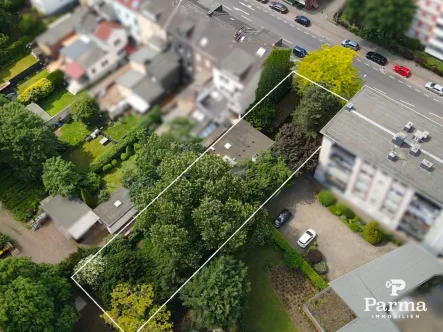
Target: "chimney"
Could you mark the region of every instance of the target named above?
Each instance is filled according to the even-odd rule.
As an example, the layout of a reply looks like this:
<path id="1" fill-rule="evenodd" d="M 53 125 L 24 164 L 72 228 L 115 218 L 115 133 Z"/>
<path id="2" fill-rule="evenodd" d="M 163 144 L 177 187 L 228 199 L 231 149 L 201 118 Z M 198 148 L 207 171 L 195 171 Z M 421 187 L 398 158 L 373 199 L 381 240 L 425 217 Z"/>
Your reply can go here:
<path id="1" fill-rule="evenodd" d="M 431 171 L 433 167 L 433 163 L 425 159 L 424 158 L 420 165 L 422 168 L 429 172 Z"/>
<path id="2" fill-rule="evenodd" d="M 388 160 L 393 161 L 393 162 L 397 160 L 397 152 L 393 151 L 391 151 L 388 155 Z"/>
<path id="3" fill-rule="evenodd" d="M 407 136 L 403 133 L 399 132 L 400 133 L 395 134 L 392 141 L 394 144 L 400 147 L 403 143 L 406 137 Z"/>
<path id="4" fill-rule="evenodd" d="M 347 111 L 352 111 L 354 107 L 353 103 L 347 103 L 345 106 L 345 107 Z"/>
<path id="5" fill-rule="evenodd" d="M 420 153 L 420 145 L 418 144 L 413 144 L 410 149 L 409 152 L 412 156 L 418 156 Z"/>
<path id="6" fill-rule="evenodd" d="M 413 123 L 409 121 L 410 122 L 407 122 L 403 129 L 404 132 L 405 130 L 405 132 L 409 133 L 413 127 Z"/>

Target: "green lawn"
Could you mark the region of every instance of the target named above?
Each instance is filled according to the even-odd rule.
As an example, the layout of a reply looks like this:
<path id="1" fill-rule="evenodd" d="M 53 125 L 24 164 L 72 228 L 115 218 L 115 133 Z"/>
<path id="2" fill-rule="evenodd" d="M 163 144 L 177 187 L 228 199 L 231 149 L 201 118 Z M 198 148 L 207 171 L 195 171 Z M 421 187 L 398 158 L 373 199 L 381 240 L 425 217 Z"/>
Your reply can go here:
<path id="1" fill-rule="evenodd" d="M 73 146 L 83 139 L 86 135 L 92 131 L 87 128 L 87 125 L 81 122 L 75 120 L 71 120 L 69 123 L 65 123 L 59 130 L 61 133 L 60 139 L 64 142 L 68 143 L 69 145 Z"/>
<path id="2" fill-rule="evenodd" d="M 102 180 L 103 181 L 102 185 L 108 192 L 112 193 L 121 186 L 121 179 L 122 171 L 123 167 L 134 163 L 135 161 L 135 155 L 132 156 L 127 160 L 123 162 L 115 169 L 109 173 L 104 176 Z"/>
<path id="3" fill-rule="evenodd" d="M 0 84 L 5 82 L 12 78 L 23 71 L 28 68 L 32 65 L 38 61 L 30 54 L 24 57 L 4 68 L 0 69 Z"/>
<path id="4" fill-rule="evenodd" d="M 82 92 L 76 95 L 73 95 L 64 88 L 57 89 L 50 95 L 44 99 L 38 102 L 39 106 L 43 108 L 46 112 L 52 116 L 54 116 L 61 111 L 67 106 L 71 104 L 75 99 L 87 92 Z"/>
<path id="5" fill-rule="evenodd" d="M 247 331 L 264 332 L 297 332 L 296 328 L 288 315 L 285 311 L 280 301 L 274 292 L 266 270 L 265 266 L 272 266 L 278 263 L 282 255 L 273 247 L 266 247 L 262 248 L 255 248 L 249 251 L 245 256 L 243 260 L 248 267 L 248 275 L 251 281 L 251 291 L 248 301 L 248 308 L 245 312 L 243 319 L 244 326 Z"/>
<path id="6" fill-rule="evenodd" d="M 139 124 L 142 118 L 140 115 L 131 114 L 131 115 L 126 116 L 121 118 L 119 121 L 115 122 L 106 129 L 105 128 L 105 133 L 110 136 L 113 140 L 118 141 L 133 128 Z"/>
<path id="7" fill-rule="evenodd" d="M 99 135 L 97 138 L 89 142 L 84 143 L 75 149 L 65 156 L 66 159 L 73 162 L 81 171 L 86 171 L 93 160 L 99 156 L 104 152 L 110 147 L 112 143 L 109 143 L 105 146 L 101 145 L 100 140 L 104 137 Z"/>
<path id="8" fill-rule="evenodd" d="M 44 69 L 30 77 L 29 79 L 18 85 L 17 90 L 19 94 L 23 93 L 23 91 L 36 82 L 40 79 L 43 78 L 47 77 L 49 74 L 49 72 L 45 69 Z"/>

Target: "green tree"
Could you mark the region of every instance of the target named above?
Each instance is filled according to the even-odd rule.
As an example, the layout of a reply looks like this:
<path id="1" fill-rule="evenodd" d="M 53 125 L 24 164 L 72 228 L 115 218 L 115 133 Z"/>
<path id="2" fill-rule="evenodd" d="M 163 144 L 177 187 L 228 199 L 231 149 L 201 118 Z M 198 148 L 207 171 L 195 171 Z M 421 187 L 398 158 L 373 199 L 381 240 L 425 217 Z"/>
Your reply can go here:
<path id="1" fill-rule="evenodd" d="M 54 157 L 47 160 L 44 165 L 42 178 L 45 188 L 52 196 L 59 195 L 71 197 L 78 195 L 78 188 L 81 177 L 79 173 L 77 172 L 76 167 L 72 162 L 63 160 L 61 157 Z"/>
<path id="2" fill-rule="evenodd" d="M 35 13 L 26 13 L 22 15 L 22 19 L 18 25 L 20 30 L 25 34 L 29 35 L 36 36 L 43 32 L 46 28 L 45 24 L 41 21 L 40 17 Z"/>
<path id="3" fill-rule="evenodd" d="M 31 262 L 29 258 L 9 258 L 0 260 L 0 300 L 0 330 L 6 332 L 30 332 L 55 331 L 68 332 L 72 330 L 77 317 L 73 304 L 72 293 L 73 289 L 68 280 L 61 277 L 56 266 L 47 264 L 38 264 Z"/>
<path id="4" fill-rule="evenodd" d="M 252 126 L 258 130 L 266 134 L 272 133 L 273 129 L 273 123 L 276 117 L 276 113 L 275 108 L 271 101 L 267 98 L 259 104 L 246 116 L 246 120 L 251 123 Z"/>
<path id="5" fill-rule="evenodd" d="M 356 51 L 338 45 L 330 47 L 323 44 L 321 49 L 312 51 L 309 55 L 302 59 L 297 64 L 297 73 L 303 76 L 295 75 L 294 84 L 297 89 L 298 87 L 303 94 L 307 87 L 312 84 L 308 79 L 313 81 L 319 84 L 323 84 L 330 88 L 331 91 L 342 97 L 349 99 L 362 87 L 362 81 L 359 70 L 353 66 L 353 60 L 359 56 Z"/>
<path id="6" fill-rule="evenodd" d="M 100 109 L 96 101 L 90 96 L 84 95 L 75 100 L 72 104 L 70 110 L 72 115 L 75 120 L 83 122 L 87 122 L 100 114 Z"/>
<path id="7" fill-rule="evenodd" d="M 347 20 L 359 26 L 364 28 L 382 31 L 390 36 L 406 33 L 412 23 L 416 8 L 415 0 L 347 0 L 344 14 Z"/>
<path id="8" fill-rule="evenodd" d="M 207 267 L 205 267 L 184 288 L 180 296 L 184 306 L 191 310 L 191 319 L 203 328 L 214 329 L 220 328 L 227 329 L 234 327 L 240 318 L 247 304 L 247 296 L 250 290 L 250 283 L 247 277 L 247 267 L 241 262 L 229 256 L 222 256 L 212 261 Z"/>
<path id="9" fill-rule="evenodd" d="M 315 137 L 317 136 L 319 132 L 340 109 L 341 107 L 340 101 L 331 93 L 315 85 L 311 85 L 306 88 L 303 94 L 300 102 L 295 111 L 293 118 L 294 124 L 298 125 L 308 135 Z"/>
<path id="10" fill-rule="evenodd" d="M 290 59 L 291 53 L 291 49 L 285 49 L 273 49 L 269 56 L 265 60 L 256 92 L 256 102 L 258 102 L 280 83 L 283 79 L 291 73 L 293 65 Z M 291 86 L 291 79 L 289 78 L 279 85 L 267 98 L 272 104 L 274 104 L 281 100 L 287 93 Z"/>
<path id="11" fill-rule="evenodd" d="M 58 140 L 54 133 L 45 125 L 43 120 L 28 110 L 22 105 L 15 102 L 11 102 L 0 107 L 0 160 L 8 165 L 14 170 L 14 174 L 18 177 L 28 180 L 37 178 L 41 173 L 43 168 L 43 164 L 47 159 L 56 155 L 56 149 L 58 144 Z"/>
<path id="12" fill-rule="evenodd" d="M 92 254 L 80 260 L 75 267 L 73 271 L 78 271 L 74 277 L 76 281 L 80 283 L 87 284 L 95 290 L 97 290 L 100 284 L 103 279 L 103 273 L 106 267 L 106 260 L 99 254 L 90 261 L 89 260 L 94 256 Z"/>
<path id="13" fill-rule="evenodd" d="M 80 187 L 87 190 L 88 191 L 92 194 L 96 194 L 98 191 L 100 187 L 101 180 L 100 176 L 93 172 L 89 172 L 87 173 L 82 175 L 82 178 L 80 183 Z"/>
<path id="14" fill-rule="evenodd" d="M 10 102 L 10 100 L 6 98 L 6 96 L 2 94 L 0 94 L 0 107 L 4 105 L 5 104 L 11 103 Z M 1 48 L 1 44 L 0 46 Z"/>
<path id="15" fill-rule="evenodd" d="M 160 308 L 154 304 L 154 289 L 152 285 L 146 284 L 142 284 L 133 286 L 126 283 L 121 283 L 112 291 L 112 301 L 111 310 L 107 312 L 109 314 L 100 316 L 109 324 L 113 326 L 113 322 L 109 319 L 108 315 L 113 318 L 116 322 L 124 331 L 133 332 L 137 331 L 146 321 L 151 316 Z M 149 321 L 144 330 L 155 332 L 172 332 L 172 324 L 170 320 L 171 313 L 164 308 L 156 314 L 154 318 Z"/>
<path id="16" fill-rule="evenodd" d="M 97 202 L 96 200 L 87 189 L 83 189 L 82 187 L 81 192 L 81 197 L 84 203 L 90 207 L 90 208 L 94 208 L 97 206 Z"/>
<path id="17" fill-rule="evenodd" d="M 278 135 L 277 140 L 273 147 L 273 150 L 276 155 L 284 159 L 289 168 L 294 171 L 303 164 L 304 161 L 320 146 L 321 142 L 320 140 L 309 135 L 306 135 L 303 129 L 293 124 L 289 123 L 282 126 Z M 318 158 L 314 157 L 308 161 L 300 172 L 306 172 L 313 171 L 316 167 Z"/>
<path id="18" fill-rule="evenodd" d="M 168 130 L 165 135 L 174 141 L 179 142 L 197 142 L 201 141 L 201 139 L 192 135 L 192 130 L 195 126 L 197 124 L 186 117 L 178 117 L 171 120 L 168 124 Z"/>

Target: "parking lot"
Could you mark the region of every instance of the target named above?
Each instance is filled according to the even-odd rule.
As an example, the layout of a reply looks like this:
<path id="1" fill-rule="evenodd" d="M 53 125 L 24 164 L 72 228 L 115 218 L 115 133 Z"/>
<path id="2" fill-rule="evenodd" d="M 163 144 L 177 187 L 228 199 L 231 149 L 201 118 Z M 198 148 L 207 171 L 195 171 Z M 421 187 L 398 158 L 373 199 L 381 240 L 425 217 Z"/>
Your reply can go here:
<path id="1" fill-rule="evenodd" d="M 354 233 L 335 216 L 330 213 L 327 208 L 323 207 L 316 199 L 316 194 L 321 188 L 315 180 L 302 176 L 296 180 L 295 184 L 283 191 L 268 204 L 268 211 L 273 216 L 277 215 L 282 209 L 287 208 L 293 215 L 292 219 L 283 226 L 280 230 L 290 243 L 299 251 L 303 251 L 296 243 L 300 235 L 309 228 L 314 230 L 317 234 L 316 240 L 318 244 L 318 248 L 324 255 L 329 268 L 328 276 L 331 281 L 375 259 L 396 248 L 395 244 L 389 243 L 383 246 L 373 246 L 366 242 L 358 235 Z"/>

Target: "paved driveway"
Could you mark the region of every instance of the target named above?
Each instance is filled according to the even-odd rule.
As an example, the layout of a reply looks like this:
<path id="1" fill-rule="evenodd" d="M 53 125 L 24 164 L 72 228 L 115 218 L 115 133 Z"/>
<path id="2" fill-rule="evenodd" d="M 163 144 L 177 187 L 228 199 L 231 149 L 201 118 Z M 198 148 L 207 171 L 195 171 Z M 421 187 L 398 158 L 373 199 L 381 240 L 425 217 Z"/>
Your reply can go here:
<path id="1" fill-rule="evenodd" d="M 302 249 L 297 246 L 296 242 L 298 238 L 306 229 L 310 228 L 317 232 L 317 238 L 318 248 L 324 255 L 329 268 L 328 276 L 331 281 L 375 259 L 396 248 L 395 244 L 389 243 L 383 246 L 373 246 L 366 242 L 358 235 L 354 233 L 336 217 L 332 215 L 329 211 L 318 202 L 315 195 L 321 188 L 316 181 L 303 177 L 301 177 L 296 180 L 295 184 L 283 191 L 269 203 L 268 210 L 273 216 L 278 214 L 285 207 L 293 213 L 293 218 L 281 228 L 281 232 L 296 249 L 301 251 Z"/>

